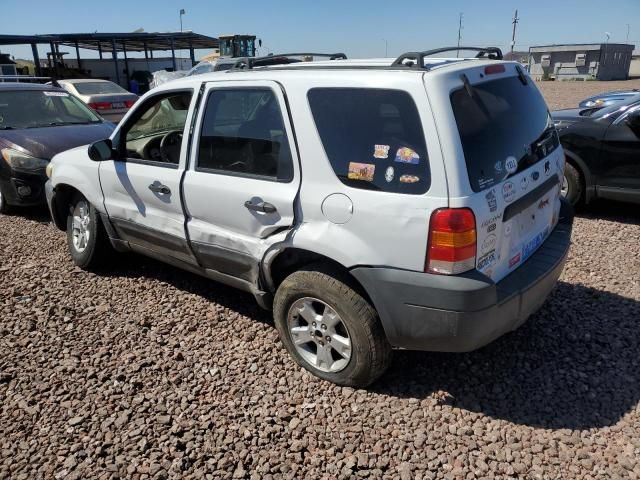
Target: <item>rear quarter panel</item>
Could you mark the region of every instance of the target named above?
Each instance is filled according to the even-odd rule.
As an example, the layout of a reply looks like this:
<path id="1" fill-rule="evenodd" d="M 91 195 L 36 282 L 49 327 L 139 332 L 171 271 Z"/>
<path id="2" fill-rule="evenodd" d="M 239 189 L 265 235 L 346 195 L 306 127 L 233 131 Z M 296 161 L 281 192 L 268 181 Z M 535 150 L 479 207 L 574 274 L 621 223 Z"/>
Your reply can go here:
<path id="1" fill-rule="evenodd" d="M 331 258 L 347 267 L 362 265 L 386 266 L 419 271 L 423 271 L 428 238 L 428 226 L 431 213 L 435 208 L 447 207 L 447 185 L 439 139 L 420 73 L 396 71 L 387 72 L 355 71 L 338 76 L 319 73 L 310 82 L 308 76 L 300 81 L 293 80 L 285 84 L 298 142 L 302 166 L 302 182 L 299 197 L 299 225 L 291 239 L 294 247 L 310 250 Z M 353 188 L 343 184 L 334 173 L 317 130 L 307 97 L 308 90 L 316 87 L 343 87 L 392 89 L 406 91 L 411 95 L 417 107 L 424 132 L 429 160 L 431 185 L 427 193 L 420 195 L 390 193 Z M 331 194 L 344 194 L 352 203 L 352 213 L 346 223 L 331 223 L 323 213 L 323 202 Z M 373 162 L 373 159 L 352 159 L 358 162 Z"/>

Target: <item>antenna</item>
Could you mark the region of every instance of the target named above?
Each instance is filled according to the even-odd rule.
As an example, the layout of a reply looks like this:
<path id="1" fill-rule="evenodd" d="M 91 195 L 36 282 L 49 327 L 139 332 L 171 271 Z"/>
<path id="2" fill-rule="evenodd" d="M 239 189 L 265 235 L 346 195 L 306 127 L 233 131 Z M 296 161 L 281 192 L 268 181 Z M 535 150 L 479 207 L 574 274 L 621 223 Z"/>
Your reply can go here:
<path id="1" fill-rule="evenodd" d="M 459 20 L 458 37 L 457 46 L 459 49 L 461 40 L 462 37 L 461 32 L 463 28 L 462 24 L 463 18 L 463 14 L 461 11 L 459 14 Z M 459 56 L 459 50 L 457 50 L 456 55 L 457 59 Z"/>
<path id="2" fill-rule="evenodd" d="M 518 11 L 516 8 L 514 16 L 512 20 L 513 28 L 512 32 L 511 51 L 512 57 L 513 55 L 515 45 L 516 27 L 520 19 L 518 17 Z"/>
<path id="3" fill-rule="evenodd" d="M 629 42 L 630 28 L 630 24 L 627 23 L 626 26 L 627 28 L 626 41 L 627 45 Z"/>

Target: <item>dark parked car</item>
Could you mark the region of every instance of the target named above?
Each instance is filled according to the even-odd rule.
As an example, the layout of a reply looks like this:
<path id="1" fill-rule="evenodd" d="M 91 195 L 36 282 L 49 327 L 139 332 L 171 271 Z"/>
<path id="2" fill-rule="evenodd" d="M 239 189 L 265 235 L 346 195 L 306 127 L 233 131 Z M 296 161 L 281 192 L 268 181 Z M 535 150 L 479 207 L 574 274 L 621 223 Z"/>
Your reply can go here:
<path id="1" fill-rule="evenodd" d="M 559 110 L 552 113 L 567 160 L 562 192 L 573 204 L 587 203 L 596 198 L 601 198 L 640 203 L 640 92 L 624 101 L 605 108 L 591 108 Z"/>
<path id="2" fill-rule="evenodd" d="M 83 102 L 62 89 L 47 85 L 11 83 L 0 83 L 0 213 L 5 213 L 13 206 L 31 206 L 45 203 L 44 184 L 47 179 L 45 172 L 46 166 L 55 154 L 108 137 L 116 125 L 105 121 L 88 108 Z"/>
<path id="3" fill-rule="evenodd" d="M 578 106 L 582 108 L 592 107 L 601 108 L 613 105 L 627 100 L 631 97 L 640 93 L 640 89 L 633 89 L 629 90 L 620 90 L 607 92 L 589 97 L 580 102 Z"/>

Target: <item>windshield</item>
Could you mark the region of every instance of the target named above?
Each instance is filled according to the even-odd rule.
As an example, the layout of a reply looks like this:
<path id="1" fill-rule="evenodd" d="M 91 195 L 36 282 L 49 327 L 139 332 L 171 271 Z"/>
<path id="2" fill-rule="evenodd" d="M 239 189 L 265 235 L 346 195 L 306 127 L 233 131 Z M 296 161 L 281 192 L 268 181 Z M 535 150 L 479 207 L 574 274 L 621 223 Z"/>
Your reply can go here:
<path id="1" fill-rule="evenodd" d="M 80 82 L 78 83 L 73 83 L 74 86 L 78 93 L 82 95 L 114 94 L 125 94 L 129 93 L 128 91 L 116 84 L 111 82 Z"/>
<path id="2" fill-rule="evenodd" d="M 462 144 L 470 182 L 474 191 L 479 191 L 489 188 L 510 176 L 526 168 L 545 157 L 559 145 L 558 137 L 543 97 L 530 80 L 526 85 L 517 77 L 509 77 L 461 88 L 451 93 L 451 102 Z"/>
<path id="3" fill-rule="evenodd" d="M 101 119 L 79 100 L 66 92 L 58 91 L 24 90 L 0 91 L 0 129 L 14 129 L 33 128 L 72 124 L 100 123 Z"/>

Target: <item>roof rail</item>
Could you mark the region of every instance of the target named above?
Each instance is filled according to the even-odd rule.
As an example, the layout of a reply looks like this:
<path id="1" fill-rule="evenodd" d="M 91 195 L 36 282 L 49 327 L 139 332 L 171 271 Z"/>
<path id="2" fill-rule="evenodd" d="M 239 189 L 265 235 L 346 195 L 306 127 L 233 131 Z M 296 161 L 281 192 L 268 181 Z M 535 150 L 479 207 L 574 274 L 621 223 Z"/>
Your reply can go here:
<path id="1" fill-rule="evenodd" d="M 461 46 L 459 47 L 446 47 L 418 52 L 408 52 L 401 55 L 392 63 L 392 66 L 397 66 L 411 68 L 430 69 L 424 66 L 424 62 L 425 58 L 432 55 L 446 52 L 468 50 L 478 52 L 474 58 L 485 58 L 495 60 L 503 60 L 503 55 L 501 49 L 497 47 L 467 47 Z"/>
<path id="2" fill-rule="evenodd" d="M 327 57 L 331 60 L 336 60 L 347 59 L 347 56 L 343 53 L 324 53 L 302 52 L 300 53 L 293 53 L 271 54 L 267 56 L 257 57 L 247 57 L 240 59 L 232 68 L 232 70 L 245 69 L 251 69 L 255 67 L 279 65 L 302 62 L 301 60 L 290 57 Z"/>

